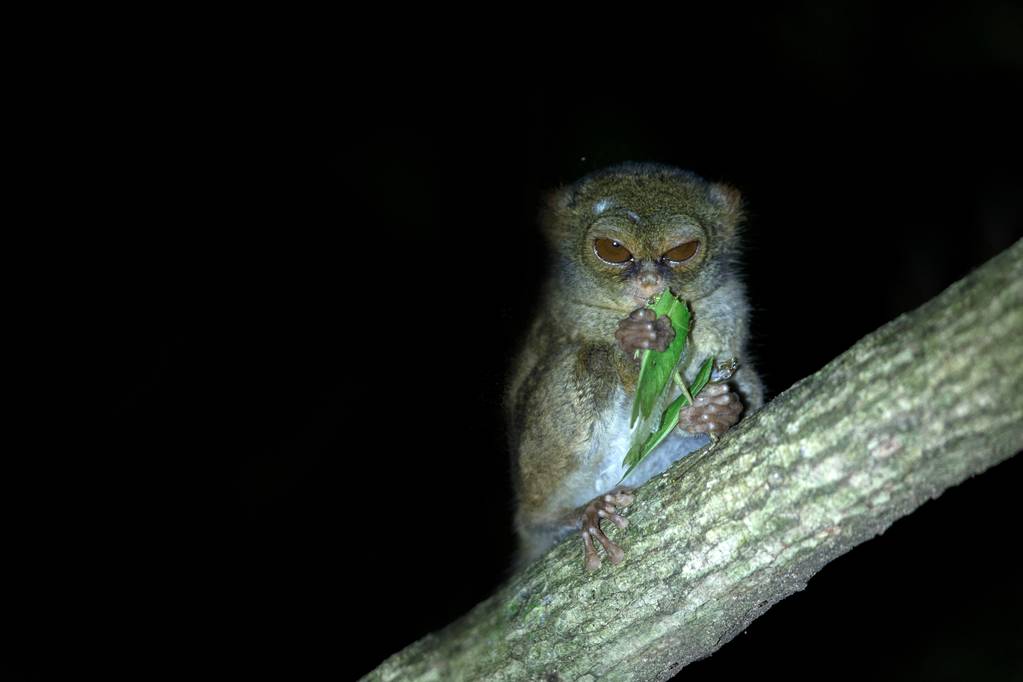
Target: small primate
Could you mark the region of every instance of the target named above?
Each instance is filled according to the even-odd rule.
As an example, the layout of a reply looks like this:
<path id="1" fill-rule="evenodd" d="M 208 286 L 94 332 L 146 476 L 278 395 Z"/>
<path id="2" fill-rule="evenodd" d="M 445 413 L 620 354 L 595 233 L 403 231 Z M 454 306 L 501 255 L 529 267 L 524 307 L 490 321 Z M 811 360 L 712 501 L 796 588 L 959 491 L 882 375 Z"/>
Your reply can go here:
<path id="1" fill-rule="evenodd" d="M 618 486 L 624 472 L 622 462 L 631 442 L 630 415 L 639 370 L 638 349 L 665 349 L 675 334 L 670 324 L 644 307 L 649 298 L 667 288 L 688 303 L 692 312 L 691 332 L 682 371 L 689 384 L 704 358 L 739 358 L 739 368 L 729 381 L 712 381 L 680 415 L 677 429 L 632 472 L 626 482 L 634 487 L 666 469 L 672 462 L 705 445 L 737 422 L 743 409 L 759 409 L 764 389 L 747 356 L 749 306 L 738 268 L 739 232 L 743 217 L 740 194 L 730 186 L 706 181 L 691 172 L 657 164 L 629 163 L 597 171 L 550 195 L 540 222 L 554 259 L 539 310 L 517 359 L 506 394 L 517 501 L 515 523 L 520 542 L 519 559 L 531 561 L 573 530 L 582 534 L 586 570 L 599 568 L 601 561 L 592 541 L 596 538 L 613 564 L 621 562 L 624 552 L 601 531 L 603 519 L 625 528 L 628 521 L 617 512 L 634 501 L 634 489 Z"/>

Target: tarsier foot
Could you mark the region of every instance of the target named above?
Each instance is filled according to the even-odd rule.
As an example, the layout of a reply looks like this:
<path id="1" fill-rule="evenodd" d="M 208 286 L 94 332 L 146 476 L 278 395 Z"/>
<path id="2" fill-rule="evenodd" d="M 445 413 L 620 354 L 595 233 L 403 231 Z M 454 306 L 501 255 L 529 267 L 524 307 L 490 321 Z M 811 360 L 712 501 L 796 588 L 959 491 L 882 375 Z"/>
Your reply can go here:
<path id="1" fill-rule="evenodd" d="M 621 347 L 626 354 L 632 356 L 636 350 L 652 349 L 663 352 L 673 340 L 675 333 L 670 321 L 667 317 L 663 316 L 658 319 L 652 310 L 645 308 L 640 308 L 635 310 L 626 318 L 620 321 L 615 337 Z"/>
<path id="2" fill-rule="evenodd" d="M 713 436 L 720 436 L 738 421 L 743 407 L 738 395 L 730 390 L 726 383 L 710 383 L 695 398 L 694 404 L 681 410 L 678 423 L 679 428 L 690 433 L 706 433 Z"/>
<path id="3" fill-rule="evenodd" d="M 582 517 L 582 528 L 581 533 L 584 544 L 585 567 L 588 572 L 600 568 L 601 562 L 593 543 L 594 537 L 602 545 L 612 564 L 618 564 L 624 559 L 624 551 L 603 533 L 600 526 L 601 521 L 609 519 L 622 530 L 628 526 L 628 521 L 617 513 L 618 509 L 626 507 L 635 500 L 634 491 L 630 488 L 621 486 L 595 498 L 586 505 Z"/>

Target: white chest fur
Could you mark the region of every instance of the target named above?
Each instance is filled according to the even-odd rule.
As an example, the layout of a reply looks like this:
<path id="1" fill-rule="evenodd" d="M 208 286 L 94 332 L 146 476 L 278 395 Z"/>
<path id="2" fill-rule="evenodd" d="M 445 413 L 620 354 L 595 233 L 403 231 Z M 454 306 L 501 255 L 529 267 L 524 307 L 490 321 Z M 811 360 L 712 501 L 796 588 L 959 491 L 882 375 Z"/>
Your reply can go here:
<path id="1" fill-rule="evenodd" d="M 621 480 L 625 470 L 622 466 L 622 462 L 632 442 L 632 434 L 629 427 L 632 401 L 620 387 L 605 413 L 600 416 L 592 437 L 588 460 L 590 465 L 587 469 L 593 474 L 593 488 L 586 498 L 576 501 L 581 504 L 595 496 L 614 488 Z M 631 473 L 623 485 L 637 486 L 666 469 L 673 462 L 709 443 L 710 439 L 706 434 L 688 435 L 676 429 Z"/>

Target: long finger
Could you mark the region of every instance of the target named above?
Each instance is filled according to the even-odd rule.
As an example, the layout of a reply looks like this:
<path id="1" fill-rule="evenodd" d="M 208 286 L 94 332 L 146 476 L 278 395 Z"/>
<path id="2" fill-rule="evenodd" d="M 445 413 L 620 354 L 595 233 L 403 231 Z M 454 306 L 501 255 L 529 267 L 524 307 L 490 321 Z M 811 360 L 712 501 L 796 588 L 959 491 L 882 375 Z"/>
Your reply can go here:
<path id="1" fill-rule="evenodd" d="M 603 510 L 598 510 L 598 516 L 611 520 L 619 529 L 626 529 L 629 524 L 628 520 L 613 511 L 607 511 Z"/>
<path id="2" fill-rule="evenodd" d="M 584 566 L 587 571 L 594 571 L 600 567 L 601 561 L 594 547 L 588 530 L 584 529 L 581 534 L 584 544 Z"/>
<path id="3" fill-rule="evenodd" d="M 598 540 L 603 547 L 609 558 L 613 564 L 618 564 L 624 559 L 624 553 L 620 547 L 608 539 L 601 530 L 597 524 L 595 524 L 589 528 L 590 534 Z"/>
<path id="4" fill-rule="evenodd" d="M 653 336 L 657 336 L 657 329 L 654 328 L 654 325 L 649 322 L 641 322 L 637 324 L 622 324 L 615 333 L 624 334 L 644 334 Z"/>

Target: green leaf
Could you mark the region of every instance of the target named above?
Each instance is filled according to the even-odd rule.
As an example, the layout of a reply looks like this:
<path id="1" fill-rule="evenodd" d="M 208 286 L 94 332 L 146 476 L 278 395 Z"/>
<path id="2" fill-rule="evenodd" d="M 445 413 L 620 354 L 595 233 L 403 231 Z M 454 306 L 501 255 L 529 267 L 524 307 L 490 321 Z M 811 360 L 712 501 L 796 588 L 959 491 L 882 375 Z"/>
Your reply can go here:
<path id="1" fill-rule="evenodd" d="M 681 408 L 689 402 L 685 394 L 680 394 L 675 400 L 670 403 L 663 413 L 658 429 L 648 436 L 640 446 L 634 445 L 622 465 L 628 467 L 622 477 L 623 481 L 641 461 L 669 435 L 677 424 Z"/>
<path id="2" fill-rule="evenodd" d="M 704 388 L 709 381 L 713 367 L 713 357 L 708 357 L 704 362 L 699 371 L 690 388 L 691 395 L 694 397 Z"/>
<path id="3" fill-rule="evenodd" d="M 626 470 L 619 484 L 638 466 L 640 462 L 670 434 L 677 424 L 681 408 L 691 403 L 684 389 L 681 394 L 669 404 L 662 414 L 659 427 L 642 442 L 634 442 L 622 463 Z M 708 357 L 701 366 L 699 371 L 689 391 L 694 398 L 706 385 L 709 381 L 713 365 L 713 357 Z"/>
<path id="4" fill-rule="evenodd" d="M 645 442 L 639 442 L 633 444 L 626 456 L 623 462 L 623 466 L 629 468 L 625 475 L 627 476 L 634 466 L 637 465 L 642 458 Z"/>
<path id="5" fill-rule="evenodd" d="M 635 426 L 637 420 L 641 417 L 645 420 L 651 416 L 657 403 L 663 394 L 675 369 L 683 356 L 690 325 L 690 314 L 686 303 L 666 289 L 648 307 L 655 311 L 657 320 L 667 314 L 675 333 L 675 337 L 665 351 L 645 350 L 642 358 L 636 393 L 630 420 L 630 427 Z"/>

